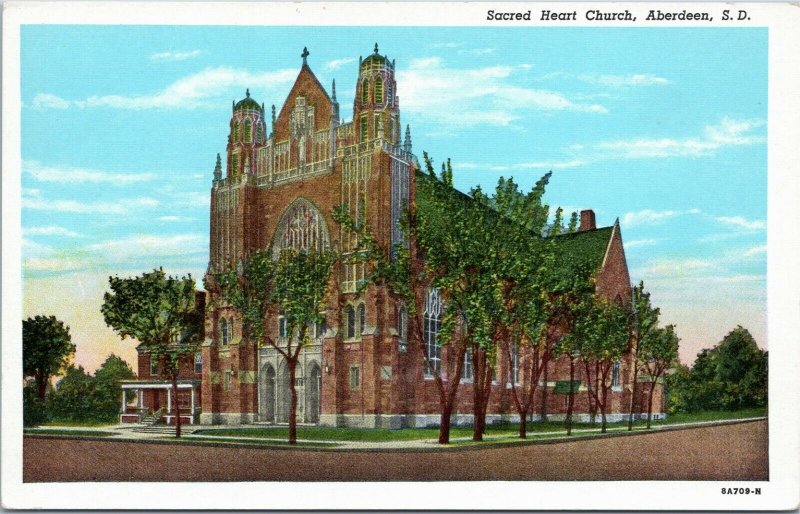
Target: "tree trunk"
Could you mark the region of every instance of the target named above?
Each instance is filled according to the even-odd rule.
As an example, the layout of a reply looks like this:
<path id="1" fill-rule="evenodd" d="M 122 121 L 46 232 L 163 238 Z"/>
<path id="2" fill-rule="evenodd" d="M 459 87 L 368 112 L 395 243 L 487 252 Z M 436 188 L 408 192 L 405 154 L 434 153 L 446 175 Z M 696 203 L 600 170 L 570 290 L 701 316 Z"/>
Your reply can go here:
<path id="1" fill-rule="evenodd" d="M 519 429 L 519 437 L 522 439 L 526 439 L 527 435 L 527 409 L 524 409 L 519 412 L 520 416 Z"/>
<path id="2" fill-rule="evenodd" d="M 172 388 L 174 400 L 174 409 L 176 421 L 176 438 L 181 438 L 181 421 L 179 404 L 178 395 L 178 385 L 177 381 L 178 377 L 177 372 L 172 374 Z"/>
<path id="3" fill-rule="evenodd" d="M 40 400 L 44 400 L 46 394 L 47 384 L 48 382 L 46 373 L 40 372 L 42 373 L 36 373 L 35 380 L 37 388 L 37 395 Z"/>
<path id="4" fill-rule="evenodd" d="M 485 421 L 488 401 L 491 391 L 491 375 L 485 350 L 473 348 L 473 359 L 475 374 L 475 379 L 473 385 L 473 414 L 474 418 L 473 429 L 473 441 L 483 441 L 483 436 L 486 424 Z"/>
<path id="5" fill-rule="evenodd" d="M 542 394 L 541 417 L 541 422 L 546 424 L 547 420 L 547 406 L 548 388 L 547 383 L 548 383 L 549 357 L 544 364 L 544 372 Z"/>
<path id="6" fill-rule="evenodd" d="M 647 429 L 651 428 L 652 403 L 654 392 L 656 385 L 656 377 L 651 377 L 652 379 L 650 391 L 648 397 L 647 423 Z"/>
<path id="7" fill-rule="evenodd" d="M 637 344 L 633 362 L 634 368 L 633 383 L 632 381 L 631 388 L 629 410 L 628 431 L 632 431 L 633 426 L 634 404 L 638 374 L 639 369 L 638 362 L 638 338 L 637 340 Z"/>
<path id="8" fill-rule="evenodd" d="M 440 444 L 449 444 L 450 430 L 451 423 L 452 405 L 450 402 L 444 402 L 441 407 L 442 407 L 440 419 L 439 435 L 438 442 Z"/>
<path id="9" fill-rule="evenodd" d="M 565 421 L 567 428 L 567 435 L 570 436 L 572 429 L 572 413 L 574 402 L 574 390 L 573 386 L 574 378 L 574 358 L 570 355 L 570 378 L 568 398 L 568 406 L 567 413 Z"/>
<path id="10" fill-rule="evenodd" d="M 286 362 L 289 368 L 289 382 L 291 394 L 289 425 L 289 437 L 288 441 L 290 445 L 295 445 L 297 442 L 296 412 L 297 408 L 297 395 L 295 385 L 296 368 L 297 360 L 295 359 L 291 359 Z"/>
<path id="11" fill-rule="evenodd" d="M 607 417 L 606 413 L 607 403 L 607 389 L 605 385 L 605 376 L 601 388 L 602 386 L 602 401 L 598 403 L 600 404 L 601 420 L 601 433 L 606 433 L 607 429 Z"/>

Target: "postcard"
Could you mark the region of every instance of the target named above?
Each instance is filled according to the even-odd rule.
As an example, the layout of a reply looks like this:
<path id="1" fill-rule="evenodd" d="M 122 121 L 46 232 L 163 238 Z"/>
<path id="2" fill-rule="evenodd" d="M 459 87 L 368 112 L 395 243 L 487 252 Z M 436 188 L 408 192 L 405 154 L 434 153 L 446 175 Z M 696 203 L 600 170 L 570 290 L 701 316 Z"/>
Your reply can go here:
<path id="1" fill-rule="evenodd" d="M 796 5 L 776 3 L 269 3 L 5 2 L 3 26 L 3 507 L 24 509 L 144 509 L 769 510 L 797 508 L 800 501 L 798 454 L 798 245 L 798 12 Z"/>

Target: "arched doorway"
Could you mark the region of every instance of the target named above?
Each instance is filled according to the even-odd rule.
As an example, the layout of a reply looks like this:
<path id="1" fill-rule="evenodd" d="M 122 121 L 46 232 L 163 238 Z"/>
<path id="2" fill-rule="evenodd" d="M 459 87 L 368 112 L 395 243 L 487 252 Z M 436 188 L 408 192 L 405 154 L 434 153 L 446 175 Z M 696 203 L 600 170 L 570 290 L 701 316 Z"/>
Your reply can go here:
<path id="1" fill-rule="evenodd" d="M 274 368 L 270 363 L 262 367 L 261 380 L 261 420 L 268 422 L 275 422 L 276 387 L 276 377 Z"/>
<path id="2" fill-rule="evenodd" d="M 307 401 L 306 414 L 306 421 L 309 423 L 318 423 L 321 410 L 321 373 L 320 366 L 315 362 L 311 362 L 307 379 L 306 403 Z"/>
<path id="3" fill-rule="evenodd" d="M 277 385 L 277 402 L 276 409 L 277 409 L 275 422 L 279 423 L 288 423 L 291 407 L 291 391 L 289 385 L 289 372 L 288 367 L 284 361 L 279 366 Z"/>

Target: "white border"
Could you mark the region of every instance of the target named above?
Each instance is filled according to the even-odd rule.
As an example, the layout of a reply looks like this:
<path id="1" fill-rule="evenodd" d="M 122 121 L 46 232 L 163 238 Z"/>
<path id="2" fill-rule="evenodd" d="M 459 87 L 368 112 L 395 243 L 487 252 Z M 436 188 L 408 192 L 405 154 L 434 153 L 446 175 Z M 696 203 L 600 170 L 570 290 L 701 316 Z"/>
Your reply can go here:
<path id="1" fill-rule="evenodd" d="M 800 371 L 800 219 L 796 205 L 799 200 L 800 120 L 797 97 L 800 87 L 800 8 L 795 4 L 657 4 L 619 4 L 577 3 L 563 4 L 463 3 L 459 4 L 421 3 L 370 4 L 366 3 L 274 3 L 268 4 L 236 3 L 74 2 L 6 2 L 4 6 L 3 53 L 2 262 L 2 350 L 2 503 L 6 508 L 140 508 L 146 505 L 159 508 L 292 509 L 687 509 L 753 510 L 797 508 L 800 497 L 798 378 Z M 645 26 L 698 27 L 768 26 L 769 30 L 769 96 L 768 315 L 770 362 L 770 482 L 745 484 L 762 488 L 761 496 L 720 495 L 720 487 L 742 485 L 730 482 L 581 482 L 287 483 L 161 483 L 97 483 L 88 488 L 83 484 L 21 484 L 21 363 L 20 194 L 20 25 L 30 23 L 151 24 L 226 25 L 247 24 L 280 25 L 543 26 L 642 27 L 648 9 L 719 11 L 724 8 L 748 10 L 751 21 L 723 24 L 717 15 L 713 22 L 648 22 Z M 582 11 L 591 8 L 633 11 L 639 22 L 485 22 L 486 9 L 500 9 L 505 11 L 550 8 Z"/>

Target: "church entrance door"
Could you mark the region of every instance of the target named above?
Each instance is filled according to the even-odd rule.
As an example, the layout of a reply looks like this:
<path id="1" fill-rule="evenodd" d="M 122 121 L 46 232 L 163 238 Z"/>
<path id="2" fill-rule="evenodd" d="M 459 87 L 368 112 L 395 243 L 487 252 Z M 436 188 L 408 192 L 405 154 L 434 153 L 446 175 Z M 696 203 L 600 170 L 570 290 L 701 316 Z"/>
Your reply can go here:
<path id="1" fill-rule="evenodd" d="M 320 403 L 321 381 L 321 371 L 319 365 L 315 362 L 313 362 L 310 367 L 310 371 L 308 375 L 307 385 L 308 389 L 307 394 L 307 398 L 306 421 L 309 423 L 318 423 L 319 419 L 321 402 Z"/>

